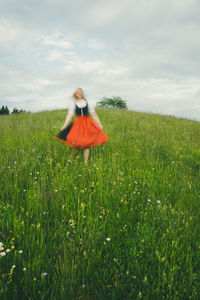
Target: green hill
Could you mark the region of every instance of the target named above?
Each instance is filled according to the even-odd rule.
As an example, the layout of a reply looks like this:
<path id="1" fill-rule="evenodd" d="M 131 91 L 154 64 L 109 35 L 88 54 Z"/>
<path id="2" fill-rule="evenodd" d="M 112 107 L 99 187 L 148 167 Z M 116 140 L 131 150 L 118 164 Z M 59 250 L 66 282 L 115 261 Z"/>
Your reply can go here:
<path id="1" fill-rule="evenodd" d="M 160 299 L 198 299 L 199 284 L 200 240 L 199 222 L 200 218 L 200 122 L 168 116 L 130 111 L 95 109 L 103 125 L 103 130 L 110 138 L 105 145 L 101 145 L 91 149 L 88 165 L 84 164 L 82 149 L 76 154 L 72 148 L 52 137 L 59 132 L 66 116 L 66 110 L 45 111 L 36 113 L 25 113 L 0 117 L 0 220 L 0 299 Z"/>

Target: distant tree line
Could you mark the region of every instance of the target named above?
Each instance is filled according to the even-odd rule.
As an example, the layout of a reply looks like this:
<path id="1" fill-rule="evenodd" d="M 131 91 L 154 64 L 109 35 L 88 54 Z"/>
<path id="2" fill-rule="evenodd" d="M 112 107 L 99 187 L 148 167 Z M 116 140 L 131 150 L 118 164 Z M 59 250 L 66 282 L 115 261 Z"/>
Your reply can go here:
<path id="1" fill-rule="evenodd" d="M 3 105 L 0 110 L 0 115 L 16 114 L 18 113 L 25 112 L 26 112 L 26 111 L 22 109 L 20 110 L 16 109 L 18 108 L 13 108 L 13 111 L 10 113 L 8 108 L 6 104 L 6 106 Z"/>
<path id="2" fill-rule="evenodd" d="M 124 101 L 121 97 L 117 96 L 116 96 L 111 98 L 105 97 L 103 97 L 102 100 L 97 102 L 97 107 L 116 108 L 114 109 L 128 109 L 127 104 L 125 99 Z"/>
<path id="3" fill-rule="evenodd" d="M 97 102 L 96 106 L 99 107 L 111 108 L 118 109 L 128 109 L 127 105 L 127 101 L 122 99 L 121 97 L 117 96 L 113 97 L 110 98 L 108 97 L 104 97 L 99 101 Z M 18 110 L 17 108 L 13 108 L 13 110 L 11 113 L 9 111 L 8 107 L 3 105 L 1 109 L 0 110 L 0 115 L 2 115 L 15 114 L 19 113 L 26 112 L 25 110 Z"/>

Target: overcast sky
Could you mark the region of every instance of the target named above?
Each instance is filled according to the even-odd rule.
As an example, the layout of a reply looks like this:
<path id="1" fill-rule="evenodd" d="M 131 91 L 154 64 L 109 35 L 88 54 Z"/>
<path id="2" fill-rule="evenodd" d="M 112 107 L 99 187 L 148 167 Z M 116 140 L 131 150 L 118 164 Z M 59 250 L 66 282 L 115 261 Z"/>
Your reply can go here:
<path id="1" fill-rule="evenodd" d="M 102 97 L 109 97 L 118 96 L 127 101 L 128 108 L 137 111 L 141 111 L 168 114 L 200 121 L 200 0 L 101 0 L 97 1 L 83 0 L 0 0 L 0 107 L 6 104 L 11 112 L 14 107 L 32 112 L 67 108 L 71 99 L 71 95 L 77 87 L 81 87 L 85 93 L 86 97 L 95 105 Z"/>

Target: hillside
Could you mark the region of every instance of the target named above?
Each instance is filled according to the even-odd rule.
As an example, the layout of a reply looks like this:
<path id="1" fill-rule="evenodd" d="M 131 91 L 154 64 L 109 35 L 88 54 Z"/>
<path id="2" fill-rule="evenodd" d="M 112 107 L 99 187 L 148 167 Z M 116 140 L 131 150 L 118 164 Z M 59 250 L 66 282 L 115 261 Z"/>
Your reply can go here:
<path id="1" fill-rule="evenodd" d="M 0 135 L 1 139 L 0 156 L 0 215 L 1 219 L 0 232 L 0 298 L 5 299 L 153 299 L 198 299 L 199 282 L 200 240 L 199 222 L 200 218 L 200 122 L 162 115 L 130 111 L 95 109 L 103 125 L 103 130 L 110 138 L 106 144 L 91 149 L 88 166 L 84 165 L 82 149 L 77 153 L 71 148 L 53 137 L 64 123 L 66 110 L 45 111 L 37 113 L 25 113 L 7 116 L 0 116 Z"/>

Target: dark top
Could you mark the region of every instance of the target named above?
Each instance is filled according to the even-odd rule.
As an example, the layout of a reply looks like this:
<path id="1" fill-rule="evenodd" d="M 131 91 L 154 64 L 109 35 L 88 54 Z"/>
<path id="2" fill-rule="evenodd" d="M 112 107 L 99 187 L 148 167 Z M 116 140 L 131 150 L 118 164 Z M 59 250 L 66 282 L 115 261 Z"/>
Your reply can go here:
<path id="1" fill-rule="evenodd" d="M 66 142 L 67 136 L 69 133 L 74 122 L 73 120 L 65 129 L 59 132 L 56 136 L 57 137 L 62 140 Z M 76 104 L 75 110 L 75 114 L 79 116 L 80 115 L 89 115 L 89 113 L 88 102 L 85 107 L 79 108 Z"/>
<path id="2" fill-rule="evenodd" d="M 87 102 L 86 106 L 81 108 L 77 106 L 77 103 L 75 109 L 75 114 L 78 115 L 89 115 L 88 103 Z"/>

